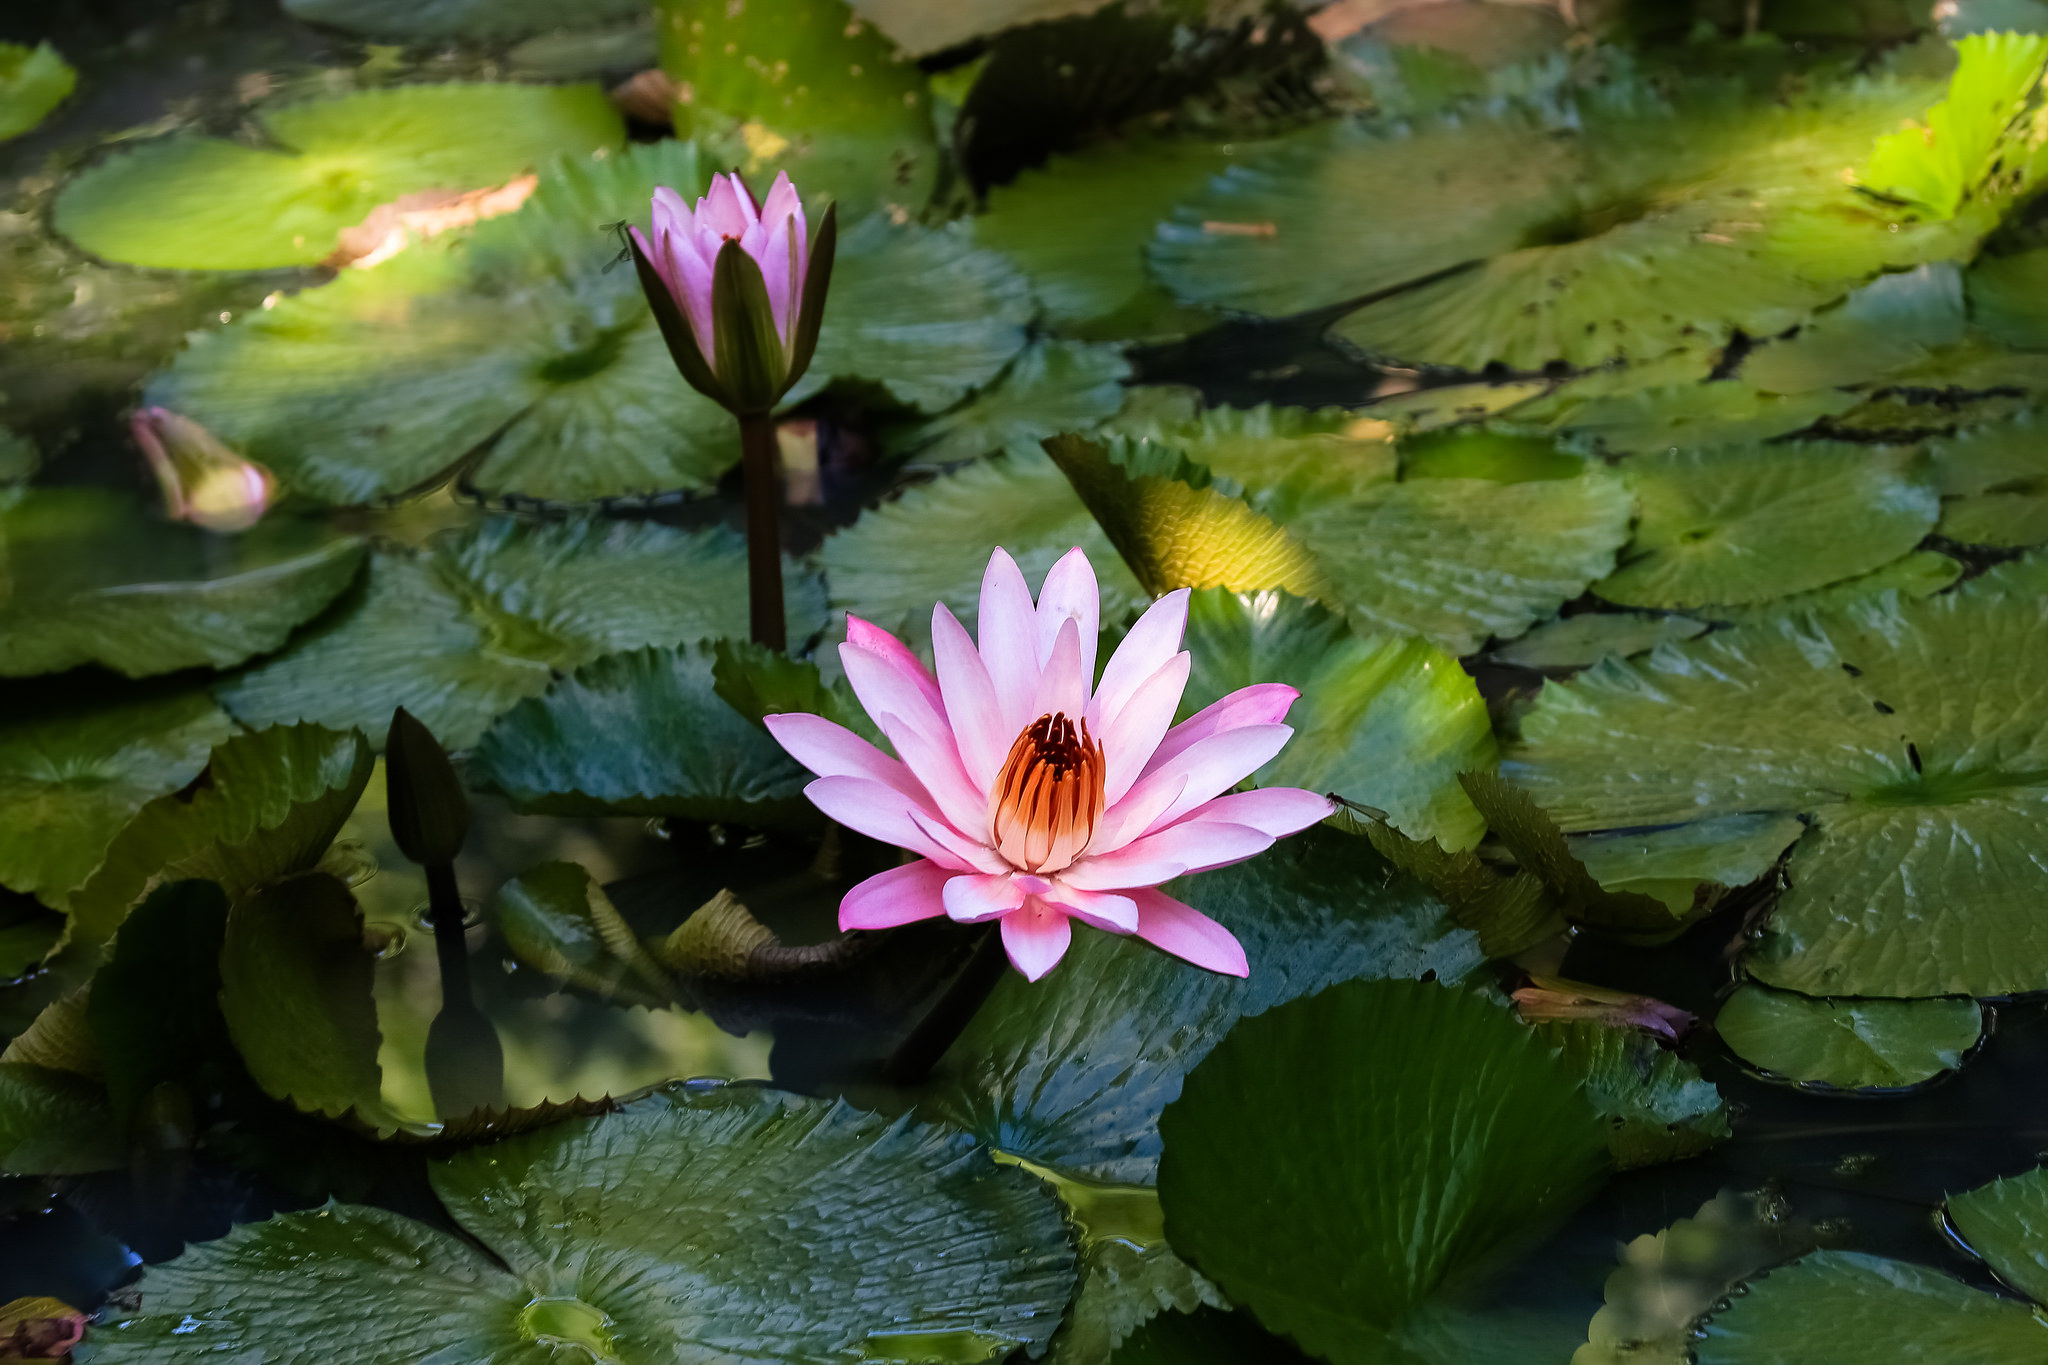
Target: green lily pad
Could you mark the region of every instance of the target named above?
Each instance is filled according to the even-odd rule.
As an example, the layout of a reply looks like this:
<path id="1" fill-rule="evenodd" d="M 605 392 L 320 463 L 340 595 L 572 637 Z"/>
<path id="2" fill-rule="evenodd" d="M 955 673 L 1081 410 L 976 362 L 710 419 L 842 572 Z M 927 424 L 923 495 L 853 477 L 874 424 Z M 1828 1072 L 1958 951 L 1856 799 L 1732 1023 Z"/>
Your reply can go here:
<path id="1" fill-rule="evenodd" d="M 1892 220 L 1843 184 L 1839 173 L 1902 117 L 1925 107 L 1934 91 L 1926 84 L 1841 85 L 1817 97 L 1768 103 L 1716 82 L 1683 88 L 1667 103 L 1625 80 L 1578 95 L 1562 120 L 1517 107 L 1390 131 L 1360 122 L 1304 132 L 1228 171 L 1162 229 L 1151 258 L 1155 272 L 1184 301 L 1274 316 L 1385 294 L 1342 319 L 1334 335 L 1369 352 L 1476 369 L 1494 361 L 1527 370 L 1558 359 L 1583 367 L 1722 340 L 1738 328 L 1754 336 L 1778 333 L 1881 266 L 1943 256 L 1996 219 L 1891 233 Z"/>
<path id="2" fill-rule="evenodd" d="M 496 721 L 478 744 L 468 771 L 472 781 L 507 794 L 518 810 L 555 815 L 656 815 L 708 821 L 807 823 L 812 811 L 801 795 L 810 776 L 757 725 L 725 702 L 714 690 L 712 649 L 702 644 L 693 647 L 638 650 L 599 658 L 514 707 Z"/>
<path id="3" fill-rule="evenodd" d="M 910 55 L 920 58 L 1010 28 L 1090 12 L 1103 7 L 1109 0 L 853 0 L 854 11 L 880 28 Z"/>
<path id="4" fill-rule="evenodd" d="M 1917 551 L 1878 569 L 1828 586 L 1768 601 L 1737 606 L 1723 605 L 1711 608 L 1711 616 L 1720 621 L 1737 624 L 1793 616 L 1815 611 L 1837 611 L 1893 594 L 1903 601 L 1928 597 L 1954 586 L 1965 570 L 1961 561 L 1936 551 Z"/>
<path id="5" fill-rule="evenodd" d="M 737 1087 L 698 1095 L 665 1093 L 596 1119 L 576 1120 L 432 1163 L 434 1191 L 472 1242 L 382 1209 L 336 1204 L 247 1224 L 144 1273 L 141 1310 L 94 1329 L 94 1350 L 107 1365 L 196 1361 L 227 1353 L 286 1360 L 311 1337 L 362 1360 L 539 1360 L 565 1351 L 597 1359 L 655 1359 L 708 1364 L 740 1354 L 814 1365 L 854 1358 L 919 1359 L 976 1345 L 1043 1349 L 1074 1286 L 1074 1258 L 1055 1199 L 1026 1174 L 994 1165 L 966 1136 L 922 1124 L 886 1122 L 839 1105 Z"/>
<path id="6" fill-rule="evenodd" d="M 194 791 L 162 795 L 149 803 L 115 836 L 99 866 L 67 902 L 74 939 L 97 944 L 111 935 L 152 879 L 207 878 L 236 895 L 317 865 L 368 784 L 374 763 L 369 744 L 360 733 L 343 734 L 310 725 L 276 727 L 232 736 L 215 748 Z"/>
<path id="7" fill-rule="evenodd" d="M 1747 984 L 1723 1003 L 1714 1028 L 1733 1053 L 1754 1066 L 1796 1082 L 1820 1084 L 1843 1089 L 1888 1088 L 1916 1085 L 1957 1067 L 1982 1036 L 1983 1016 L 1976 1002 L 1966 999 L 1885 1000 L 1824 1000 Z"/>
<path id="8" fill-rule="evenodd" d="M 1965 340 L 1967 321 L 1962 274 L 1953 263 L 1943 262 L 1880 277 L 1804 323 L 1795 334 L 1764 342 L 1740 362 L 1740 383 L 1772 395 L 1799 395 L 1868 382 L 1930 362 L 1941 350 Z"/>
<path id="9" fill-rule="evenodd" d="M 1497 1258 L 1531 1243 L 1595 1190 L 1608 1166 L 1601 1122 L 1580 1093 L 1571 1069 L 1499 1005 L 1442 985 L 1384 980 L 1343 984 L 1244 1021 L 1189 1075 L 1182 1094 L 1162 1115 L 1159 1186 L 1169 1236 L 1176 1249 L 1269 1327 L 1333 1362 L 1403 1359 L 1403 1329 Z M 1335 1038 L 1366 1040 L 1332 1067 L 1328 1043 Z"/>
<path id="10" fill-rule="evenodd" d="M 1708 1318 L 1697 1333 L 1698 1365 L 1859 1365 L 1878 1360 L 1970 1361 L 1974 1365 L 2021 1365 L 2040 1360 L 2048 1347 L 2048 1323 L 2027 1305 L 1974 1290 L 1938 1270 L 1861 1253 L 1822 1251 L 1750 1282 L 1745 1293 Z"/>
<path id="11" fill-rule="evenodd" d="M 267 148 L 183 133 L 110 157 L 74 179 L 57 198 L 56 229 L 95 256 L 128 264 L 173 269 L 256 270 L 317 264 L 335 251 L 339 232 L 364 220 L 375 207 L 428 189 L 463 190 L 498 185 L 562 155 L 585 157 L 617 150 L 623 142 L 623 124 L 598 87 L 456 83 L 371 89 L 267 110 L 258 116 Z"/>
<path id="12" fill-rule="evenodd" d="M 149 517 L 129 498 L 95 486 L 32 489 L 0 510 L 0 676 L 27 676 L 96 663 L 133 677 L 197 667 L 227 668 L 280 647 L 296 626 L 321 613 L 355 578 L 366 554 L 360 540 L 275 516 L 232 538 Z"/>
<path id="13" fill-rule="evenodd" d="M 1078 545 L 1096 566 L 1105 622 L 1133 616 L 1149 599 L 1054 462 L 1035 446 L 1021 446 L 922 484 L 913 484 L 826 540 L 818 553 L 834 610 L 845 609 L 896 634 L 919 640 L 927 638 L 933 603 L 943 601 L 963 620 L 973 619 L 992 546 L 1000 544 L 1016 559 L 1028 582 L 1038 583 L 1062 555 Z"/>
<path id="14" fill-rule="evenodd" d="M 613 652 L 744 633 L 747 596 L 744 546 L 737 534 L 721 527 L 688 533 L 657 524 L 576 520 L 533 525 L 498 518 L 417 553 L 393 549 L 374 554 L 366 581 L 337 611 L 295 639 L 289 649 L 220 685 L 222 701 L 251 726 L 301 721 L 382 735 L 394 708 L 404 705 L 450 749 L 470 748 L 499 714 L 547 689 L 557 675 Z M 802 642 L 822 626 L 822 603 L 816 578 L 786 564 L 785 595 L 793 642 Z"/>
<path id="15" fill-rule="evenodd" d="M 1998 340 L 2010 346 L 2032 350 L 2048 349 L 2048 278 L 2048 247 L 2002 255 L 1987 255 L 1974 263 L 1967 274 L 1967 293 L 1971 319 Z"/>
<path id="16" fill-rule="evenodd" d="M 500 887 L 493 902 L 493 920 L 509 948 L 521 961 L 605 1000 L 654 1007 L 674 1002 L 673 983 L 651 958 L 595 879 L 581 865 L 556 861 L 533 868 Z"/>
<path id="17" fill-rule="evenodd" d="M 2032 856 L 2048 755 L 2038 754 L 2027 685 L 2041 641 L 2042 565 L 2021 560 L 1944 595 L 1914 602 L 1888 594 L 1829 613 L 1768 619 L 1655 651 L 1639 661 L 1601 663 L 1569 682 L 1548 684 L 1503 760 L 1502 774 L 1525 787 L 1571 832 L 1680 824 L 1738 814 L 1806 814 L 1813 824 L 1793 848 L 1786 891 L 1749 962 L 1751 974 L 1768 985 L 1820 996 L 1998 995 L 2048 986 L 2048 959 L 2035 944 L 2032 909 L 2043 892 Z"/>
<path id="18" fill-rule="evenodd" d="M 65 918 L 48 910 L 32 897 L 7 892 L 0 894 L 0 982 L 16 982 L 39 966 L 63 939 L 67 926 Z"/>
<path id="19" fill-rule="evenodd" d="M 1264 1330 L 1249 1311 L 1227 1311 L 1205 1307 L 1189 1312 L 1162 1313 L 1138 1329 L 1114 1356 L 1115 1365 L 1305 1365 L 1312 1359 L 1289 1342 Z"/>
<path id="20" fill-rule="evenodd" d="M 1996 174 L 2004 159 L 2006 173 L 2022 184 L 2028 179 L 2030 146 L 2019 122 L 2048 58 L 2048 36 L 2006 33 L 1980 35 L 1957 43 L 1958 64 L 1948 97 L 1931 108 L 1923 124 L 1905 128 L 1880 138 L 1858 175 L 1858 182 L 1874 194 L 1937 218 L 1953 218 L 1973 192 L 1981 192 L 1987 174 Z"/>
<path id="21" fill-rule="evenodd" d="M 1492 659 L 1534 669 L 1563 670 L 1582 668 L 1608 658 L 1625 658 L 1648 651 L 1661 644 L 1693 638 L 1707 629 L 1706 623 L 1688 617 L 1634 612 L 1587 612 L 1539 625 L 1490 652 Z"/>
<path id="22" fill-rule="evenodd" d="M 847 214 L 864 214 L 884 205 L 915 211 L 929 199 L 939 163 L 928 85 L 918 66 L 904 58 L 887 38 L 839 0 L 752 0 L 736 6 L 706 5 L 690 0 L 659 0 L 655 7 L 662 68 L 687 92 L 675 106 L 678 136 L 694 137 L 723 165 L 737 166 L 749 179 L 786 171 L 813 209 L 825 199 L 838 200 Z"/>
<path id="23" fill-rule="evenodd" d="M 1939 533 L 1958 542 L 2002 548 L 2023 548 L 2048 543 L 2048 445 L 2028 413 L 2014 421 L 1983 427 L 1931 445 L 1932 468 L 1943 499 Z"/>
<path id="24" fill-rule="evenodd" d="M 96 869 L 115 835 L 149 800 L 186 786 L 205 768 L 211 750 L 234 732 L 233 723 L 203 690 L 154 688 L 104 695 L 72 685 L 58 693 L 47 684 L 12 698 L 0 730 L 0 884 L 57 905 Z"/>
<path id="25" fill-rule="evenodd" d="M 107 1106 L 104 1090 L 97 1082 L 72 1073 L 18 1062 L 0 1062 L 0 1171 L 12 1175 L 70 1175 L 118 1168 L 126 1161 L 119 1126 Z"/>
<path id="26" fill-rule="evenodd" d="M 1414 637 L 1358 634 L 1345 620 L 1320 606 L 1282 593 L 1237 594 L 1206 588 L 1191 599 L 1186 646 L 1195 662 L 1181 709 L 1184 718 L 1235 689 L 1260 682 L 1288 683 L 1302 694 L 1287 718 L 1296 734 L 1284 751 L 1256 774 L 1258 783 L 1330 791 L 1385 811 L 1393 825 L 1415 839 L 1437 839 L 1446 849 L 1466 849 L 1479 842 L 1486 825 L 1457 782 L 1459 772 L 1492 766 L 1497 755 L 1486 706 L 1471 678 L 1444 652 Z"/>
<path id="27" fill-rule="evenodd" d="M 282 0 L 284 10 L 299 20 L 380 39 L 416 41 L 450 39 L 481 41 L 521 38 L 565 27 L 587 27 L 642 17 L 645 7 L 641 0 L 593 0 L 569 12 L 553 0 L 401 0 Z"/>
<path id="28" fill-rule="evenodd" d="M 1247 409 L 1212 407 L 1182 418 L 1127 412 L 1111 424 L 1120 434 L 1155 441 L 1181 451 L 1208 472 L 1241 488 L 1246 502 L 1261 513 L 1283 522 L 1318 504 L 1358 497 L 1363 490 L 1395 479 L 1399 466 L 1388 423 L 1341 409 L 1312 410 L 1261 405 Z"/>
<path id="29" fill-rule="evenodd" d="M 1640 1031 L 1585 1020 L 1540 1025 L 1537 1031 L 1545 1040 L 1558 1045 L 1564 1064 L 1584 1077 L 1585 1096 L 1608 1125 L 1606 1140 L 1616 1169 L 1626 1170 L 1687 1158 L 1707 1151 L 1732 1136 L 1727 1107 L 1717 1088 L 1693 1066 Z"/>
<path id="30" fill-rule="evenodd" d="M 102 1059 L 107 1100 L 119 1120 L 129 1123 L 153 1087 L 166 1082 L 184 1087 L 188 1094 L 204 1094 L 208 1082 L 219 1084 L 218 1064 L 233 1055 L 220 1007 L 220 959 L 229 911 L 229 898 L 210 881 L 190 880 L 164 884 L 125 920 L 107 960 L 95 975 L 85 1011 L 91 1037 Z"/>
<path id="31" fill-rule="evenodd" d="M 0 44 L 0 141 L 16 137 L 34 129 L 69 96 L 76 84 L 77 73 L 46 40 L 33 48 L 13 43 Z"/>
<path id="32" fill-rule="evenodd" d="M 1125 401 L 1124 383 L 1131 375 L 1130 363 L 1114 347 L 1059 341 L 1036 342 L 1018 355 L 999 379 L 958 407 L 909 428 L 888 441 L 892 453 L 914 454 L 922 463 L 949 464 L 1019 447 L 1034 447 L 1039 440 L 1063 431 L 1085 429 L 1116 414 Z"/>
<path id="33" fill-rule="evenodd" d="M 1794 814 L 1738 814 L 1709 819 L 1665 829 L 1570 836 L 1570 852 L 1605 889 L 1615 892 L 1637 892 L 1663 899 L 1674 915 L 1683 915 L 1692 908 L 1701 882 L 1731 888 L 1746 886 L 1763 876 L 1805 831 L 1805 824 Z"/>
<path id="34" fill-rule="evenodd" d="M 1992 1267 L 2004 1281 L 2040 1303 L 2048 1303 L 2048 1169 L 2040 1169 L 1999 1180 L 1947 1200 L 1946 1218 L 1970 1250 Z"/>
<path id="35" fill-rule="evenodd" d="M 1461 978 L 1481 961 L 1474 936 L 1447 923 L 1438 904 L 1417 882 L 1397 877 L 1363 839 L 1322 827 L 1289 839 L 1257 859 L 1166 887 L 1237 935 L 1246 952 L 1251 974 L 1244 981 L 1200 971 L 1130 938 L 1080 931 L 1056 972 L 1037 984 L 1006 978 L 940 1064 L 919 1107 L 966 1126 L 1000 1149 L 1085 1180 L 1147 1184 L 1161 1152 L 1156 1117 L 1180 1091 L 1183 1078 L 1241 1018 L 1349 979 L 1392 977 Z"/>
<path id="36" fill-rule="evenodd" d="M 1029 275 L 1048 323 L 1066 333 L 1097 339 L 1117 337 L 1156 339 L 1199 329 L 1208 319 L 1198 310 L 1182 309 L 1145 273 L 1144 251 L 1159 222 L 1248 147 L 1198 140 L 1137 138 L 1102 143 L 1022 173 L 1014 182 L 989 191 L 987 210 L 973 220 L 975 240 L 1005 253 Z"/>
<path id="37" fill-rule="evenodd" d="M 1640 520 L 1616 572 L 1593 587 L 1600 597 L 1623 605 L 1680 608 L 1760 601 L 1821 587 L 1874 570 L 1907 554 L 1932 530 L 1939 514 L 1937 492 L 1916 470 L 1912 453 L 1825 442 L 1635 456 L 1622 469 L 1637 500 Z"/>

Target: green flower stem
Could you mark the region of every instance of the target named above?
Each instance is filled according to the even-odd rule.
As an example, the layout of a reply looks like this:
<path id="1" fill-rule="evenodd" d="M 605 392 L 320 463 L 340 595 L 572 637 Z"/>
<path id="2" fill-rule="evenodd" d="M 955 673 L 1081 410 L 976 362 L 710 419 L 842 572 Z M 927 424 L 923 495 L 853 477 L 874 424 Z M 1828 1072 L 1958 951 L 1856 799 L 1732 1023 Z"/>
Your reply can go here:
<path id="1" fill-rule="evenodd" d="M 443 1004 L 429 1027 L 425 1058 L 429 1090 L 438 1116 L 451 1119 L 479 1110 L 504 1108 L 504 1050 L 494 1026 L 476 1005 L 470 980 L 462 903 L 452 863 L 426 865 L 429 894 L 429 918 L 434 928 Z"/>
<path id="2" fill-rule="evenodd" d="M 740 415 L 749 571 L 751 641 L 781 653 L 787 643 L 780 561 L 780 490 L 777 466 L 777 443 L 773 418 L 766 413 Z"/>
<path id="3" fill-rule="evenodd" d="M 992 922 L 983 929 L 981 939 L 966 965 L 938 1001 L 901 1042 L 883 1065 L 883 1079 L 894 1085 L 907 1086 L 921 1083 L 969 1024 L 1007 970 L 1007 956 L 1002 941 L 999 923 Z"/>

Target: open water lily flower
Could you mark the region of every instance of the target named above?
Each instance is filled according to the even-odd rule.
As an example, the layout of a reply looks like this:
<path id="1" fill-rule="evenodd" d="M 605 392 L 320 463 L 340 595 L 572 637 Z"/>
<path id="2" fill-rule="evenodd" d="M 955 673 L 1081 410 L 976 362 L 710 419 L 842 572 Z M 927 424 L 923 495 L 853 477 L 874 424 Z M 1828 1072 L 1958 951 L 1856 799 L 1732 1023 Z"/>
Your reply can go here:
<path id="1" fill-rule="evenodd" d="M 714 175 L 709 192 L 692 207 L 671 187 L 658 187 L 652 196 L 649 231 L 629 228 L 635 265 L 673 356 L 688 383 L 737 413 L 765 412 L 807 370 L 819 329 L 836 244 L 835 212 L 829 207 L 813 242 L 799 195 L 786 175 L 779 172 L 764 203 L 758 206 L 738 174 Z"/>
<path id="2" fill-rule="evenodd" d="M 1324 796 L 1293 788 L 1231 789 L 1275 756 L 1293 733 L 1282 721 L 1298 693 L 1279 683 L 1242 688 L 1174 726 L 1192 660 L 1181 648 L 1189 603 L 1186 589 L 1161 597 L 1134 626 L 1093 686 L 1100 609 L 1095 571 L 1077 547 L 1050 570 L 1036 602 L 1014 560 L 998 548 L 983 577 L 977 643 L 942 602 L 932 613 L 936 676 L 890 634 L 851 615 L 840 657 L 860 702 L 897 752 L 894 758 L 821 716 L 793 712 L 766 717 L 770 732 L 816 778 L 805 793 L 828 816 L 849 828 L 915 852 L 919 860 L 869 878 L 847 894 L 839 914 L 842 929 L 876 929 L 944 915 L 965 923 L 998 920 L 1011 963 L 1032 981 L 1054 968 L 1069 946 L 1073 918 L 1106 932 L 1135 935 L 1198 966 L 1241 977 L 1249 973 L 1241 944 L 1212 918 L 1156 889 L 1169 879 L 1242 861 L 1331 814 Z"/>

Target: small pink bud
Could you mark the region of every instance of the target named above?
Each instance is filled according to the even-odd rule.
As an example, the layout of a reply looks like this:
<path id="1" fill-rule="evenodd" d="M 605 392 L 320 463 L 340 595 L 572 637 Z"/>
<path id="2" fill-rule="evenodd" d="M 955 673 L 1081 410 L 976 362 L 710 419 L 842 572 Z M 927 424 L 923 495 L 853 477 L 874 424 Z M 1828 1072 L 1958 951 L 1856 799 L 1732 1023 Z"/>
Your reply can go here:
<path id="1" fill-rule="evenodd" d="M 1528 984 L 1512 993 L 1519 1012 L 1529 1022 L 1589 1020 L 1615 1027 L 1633 1027 L 1675 1042 L 1696 1022 L 1694 1014 L 1655 999 L 1562 979 L 1531 975 Z"/>
<path id="2" fill-rule="evenodd" d="M 262 465 L 242 458 L 201 425 L 181 415 L 157 406 L 138 410 L 131 420 L 131 430 L 163 492 L 166 515 L 218 533 L 243 531 L 258 522 L 278 496 L 276 479 Z"/>

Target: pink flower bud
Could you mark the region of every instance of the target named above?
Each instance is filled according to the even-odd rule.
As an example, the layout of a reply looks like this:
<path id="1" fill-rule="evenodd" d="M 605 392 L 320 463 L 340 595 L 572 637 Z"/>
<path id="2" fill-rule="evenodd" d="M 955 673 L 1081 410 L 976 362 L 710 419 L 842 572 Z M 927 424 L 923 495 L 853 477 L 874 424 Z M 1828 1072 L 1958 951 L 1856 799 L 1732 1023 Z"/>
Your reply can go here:
<path id="1" fill-rule="evenodd" d="M 158 406 L 136 411 L 130 427 L 162 490 L 167 515 L 215 532 L 228 533 L 247 529 L 260 519 L 277 496 L 277 481 L 263 466 L 238 456 L 208 430 L 190 419 Z"/>

